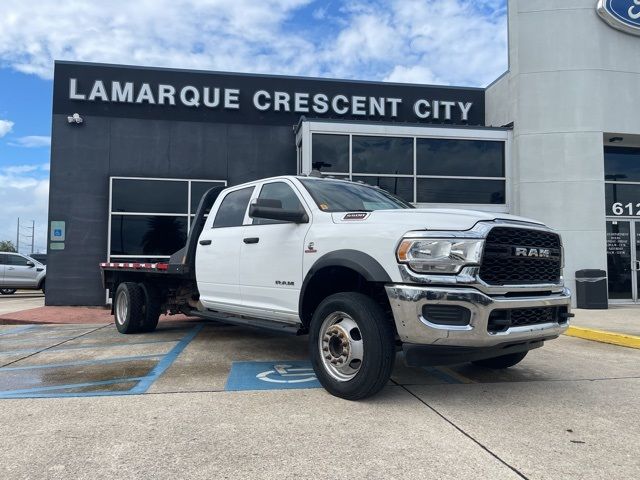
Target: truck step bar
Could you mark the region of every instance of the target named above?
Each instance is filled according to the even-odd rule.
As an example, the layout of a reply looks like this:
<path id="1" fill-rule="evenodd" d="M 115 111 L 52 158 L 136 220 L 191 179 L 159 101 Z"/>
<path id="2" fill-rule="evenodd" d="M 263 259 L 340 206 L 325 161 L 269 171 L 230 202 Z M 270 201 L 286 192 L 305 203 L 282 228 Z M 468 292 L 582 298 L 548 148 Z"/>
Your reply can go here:
<path id="1" fill-rule="evenodd" d="M 293 335 L 299 335 L 307 332 L 302 332 L 302 325 L 299 325 L 269 320 L 265 320 L 232 315 L 224 313 L 211 311 L 202 312 L 198 311 L 193 311 L 188 314 L 207 319 L 235 325 L 253 327 L 261 329 L 266 329 L 282 333 Z"/>

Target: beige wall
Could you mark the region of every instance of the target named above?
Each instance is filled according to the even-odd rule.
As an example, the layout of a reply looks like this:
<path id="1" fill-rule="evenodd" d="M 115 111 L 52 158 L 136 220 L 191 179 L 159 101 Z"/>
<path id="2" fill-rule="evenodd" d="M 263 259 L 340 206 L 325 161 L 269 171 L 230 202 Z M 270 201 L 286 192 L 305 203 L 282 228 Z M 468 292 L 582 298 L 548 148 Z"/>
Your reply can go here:
<path id="1" fill-rule="evenodd" d="M 487 88 L 487 125 L 502 125 L 514 121 L 514 139 L 512 157 L 513 213 L 540 219 L 561 232 L 565 243 L 566 257 L 565 277 L 569 286 L 573 286 L 575 271 L 582 268 L 606 268 L 603 144 L 603 132 L 626 134 L 640 134 L 640 38 L 613 29 L 597 16 L 594 0 L 509 0 L 509 73 Z"/>

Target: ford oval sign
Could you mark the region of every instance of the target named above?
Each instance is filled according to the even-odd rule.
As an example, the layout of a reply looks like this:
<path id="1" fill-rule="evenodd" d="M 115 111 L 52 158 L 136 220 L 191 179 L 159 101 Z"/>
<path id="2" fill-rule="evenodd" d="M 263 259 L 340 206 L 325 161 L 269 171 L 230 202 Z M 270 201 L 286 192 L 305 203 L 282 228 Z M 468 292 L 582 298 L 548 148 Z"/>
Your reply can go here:
<path id="1" fill-rule="evenodd" d="M 597 11 L 601 18 L 614 28 L 618 29 L 631 34 L 640 35 L 640 0 L 599 0 L 597 6 Z"/>

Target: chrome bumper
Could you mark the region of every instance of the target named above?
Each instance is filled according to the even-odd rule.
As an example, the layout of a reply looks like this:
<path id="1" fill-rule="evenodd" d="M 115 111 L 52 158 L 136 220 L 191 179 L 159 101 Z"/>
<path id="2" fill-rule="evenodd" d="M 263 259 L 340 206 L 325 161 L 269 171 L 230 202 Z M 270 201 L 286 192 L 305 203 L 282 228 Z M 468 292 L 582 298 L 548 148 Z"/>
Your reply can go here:
<path id="1" fill-rule="evenodd" d="M 489 316 L 494 309 L 514 309 L 518 308 L 564 306 L 570 309 L 571 293 L 565 287 L 561 292 L 549 294 L 545 296 L 524 296 L 517 297 L 489 296 L 473 288 L 438 287 L 399 285 L 387 285 L 386 289 L 392 309 L 397 331 L 402 342 L 415 344 L 475 347 L 489 347 L 510 342 L 526 341 L 557 336 L 567 329 L 569 323 L 547 323 L 527 326 L 511 327 L 502 332 L 492 333 L 487 330 Z M 431 323 L 422 316 L 422 308 L 425 304 L 456 305 L 470 309 L 471 315 L 469 325 L 461 326 L 448 326 Z"/>

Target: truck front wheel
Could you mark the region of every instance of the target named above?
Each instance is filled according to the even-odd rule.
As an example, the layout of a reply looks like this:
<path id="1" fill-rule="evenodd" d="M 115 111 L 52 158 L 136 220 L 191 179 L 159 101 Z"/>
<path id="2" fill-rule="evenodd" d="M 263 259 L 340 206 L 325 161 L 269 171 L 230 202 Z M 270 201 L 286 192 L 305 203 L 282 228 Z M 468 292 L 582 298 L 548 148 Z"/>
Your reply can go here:
<path id="1" fill-rule="evenodd" d="M 392 325 L 382 309 L 375 301 L 365 295 L 355 292 L 333 294 L 320 303 L 311 320 L 309 338 L 312 365 L 319 381 L 328 392 L 336 396 L 350 400 L 356 400 L 368 397 L 376 393 L 386 385 L 391 375 L 395 358 L 395 338 Z"/>
<path id="2" fill-rule="evenodd" d="M 515 353 L 486 359 L 474 361 L 472 363 L 478 366 L 494 369 L 503 369 L 508 368 L 517 364 L 524 359 L 528 352 L 527 351 L 523 352 Z"/>

